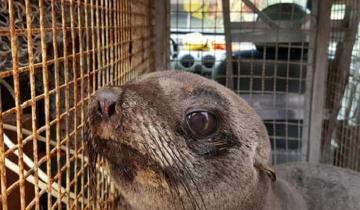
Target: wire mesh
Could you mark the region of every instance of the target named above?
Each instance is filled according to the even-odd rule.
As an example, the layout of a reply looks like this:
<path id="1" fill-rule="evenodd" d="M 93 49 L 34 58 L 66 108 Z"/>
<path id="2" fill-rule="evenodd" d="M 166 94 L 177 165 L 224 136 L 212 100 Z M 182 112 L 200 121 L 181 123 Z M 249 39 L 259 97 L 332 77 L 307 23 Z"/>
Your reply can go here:
<path id="1" fill-rule="evenodd" d="M 221 3 L 218 1 L 187 1 L 171 0 L 170 9 L 171 22 L 170 27 L 171 45 L 172 49 L 171 60 L 171 68 L 178 70 L 184 70 L 194 72 L 210 78 L 212 77 L 212 71 L 219 65 L 221 60 L 224 56 L 224 48 L 223 44 L 224 40 L 222 36 L 224 32 L 222 20 L 222 16 Z M 202 4 L 205 2 L 209 4 Z"/>
<path id="2" fill-rule="evenodd" d="M 153 23 L 153 5 L 151 0 L 124 1 L 90 0 L 63 0 L 59 1 L 29 0 L 0 1 L 0 174 L 1 192 L 0 209 L 91 209 L 91 203 L 87 165 L 82 138 L 86 106 L 90 98 L 98 88 L 107 85 L 121 85 L 130 79 L 146 72 L 154 70 L 154 60 L 152 39 Z M 98 162 L 98 190 L 97 200 L 100 208 L 111 209 L 120 204 L 121 197 L 112 186 L 104 167 L 105 162 Z"/>
<path id="3" fill-rule="evenodd" d="M 329 46 L 328 50 L 329 60 L 327 83 L 326 102 L 325 106 L 327 114 L 323 122 L 322 149 L 322 157 L 323 161 L 331 164 L 356 170 L 360 170 L 360 74 L 360 35 L 359 31 L 360 11 L 360 2 L 353 0 L 345 0 L 341 1 L 334 1 L 331 8 L 331 26 Z"/>
<path id="4" fill-rule="evenodd" d="M 307 88 L 311 80 L 311 75 L 307 71 L 312 64 L 312 60 L 308 55 L 312 49 L 309 43 L 312 33 L 310 25 L 314 15 L 307 0 L 255 0 L 229 1 L 230 13 L 230 23 L 224 22 L 222 0 L 171 0 L 171 34 L 173 50 L 171 57 L 172 69 L 192 72 L 211 78 L 228 87 L 241 96 L 253 107 L 263 119 L 269 134 L 272 148 L 273 160 L 275 164 L 291 161 L 296 161 L 304 159 L 303 138 Z M 226 30 L 225 26 L 231 29 L 232 69 L 229 74 L 226 70 L 226 55 L 225 50 Z M 232 87 L 228 85 L 227 80 L 233 82 Z"/>

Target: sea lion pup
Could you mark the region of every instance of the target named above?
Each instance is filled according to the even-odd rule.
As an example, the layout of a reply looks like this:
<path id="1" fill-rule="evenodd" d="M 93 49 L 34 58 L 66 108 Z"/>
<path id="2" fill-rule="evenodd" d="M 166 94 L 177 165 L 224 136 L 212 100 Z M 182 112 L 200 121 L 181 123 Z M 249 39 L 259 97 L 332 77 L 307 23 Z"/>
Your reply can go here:
<path id="1" fill-rule="evenodd" d="M 255 111 L 243 100 L 233 92 L 217 83 L 191 73 L 168 71 L 146 74 L 120 87 L 106 87 L 98 90 L 89 107 L 86 125 L 85 140 L 90 166 L 90 176 L 94 181 L 95 162 L 98 155 L 106 159 L 109 171 L 123 197 L 132 209 L 306 209 L 306 205 L 300 193 L 283 180 L 277 178 L 271 166 L 270 151 L 270 144 L 265 127 Z"/>

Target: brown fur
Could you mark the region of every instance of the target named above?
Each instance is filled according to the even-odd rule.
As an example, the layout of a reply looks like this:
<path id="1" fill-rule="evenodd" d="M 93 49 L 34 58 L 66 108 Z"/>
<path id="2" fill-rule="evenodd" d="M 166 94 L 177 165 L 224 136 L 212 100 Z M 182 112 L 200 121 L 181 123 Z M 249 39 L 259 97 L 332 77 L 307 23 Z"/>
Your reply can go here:
<path id="1" fill-rule="evenodd" d="M 91 104 L 86 128 L 86 143 L 88 150 L 92 172 L 96 169 L 94 165 L 97 155 L 101 155 L 109 162 L 111 175 L 126 201 L 135 209 L 287 209 L 288 206 L 282 204 L 290 201 L 294 204 L 303 202 L 295 192 L 284 199 L 277 196 L 276 192 L 285 194 L 293 189 L 281 181 L 276 181 L 275 172 L 271 169 L 270 146 L 268 136 L 262 121 L 248 104 L 233 92 L 214 82 L 193 74 L 180 72 L 168 71 L 148 74 L 121 87 L 113 87 L 121 96 L 117 102 L 114 115 L 106 119 L 101 118 L 97 113 L 97 104 L 96 100 Z M 184 125 L 185 112 L 193 109 L 201 109 L 210 110 L 219 116 L 220 126 L 216 133 L 209 138 L 209 142 L 201 144 L 191 136 Z M 207 150 L 212 151 L 204 154 Z"/>

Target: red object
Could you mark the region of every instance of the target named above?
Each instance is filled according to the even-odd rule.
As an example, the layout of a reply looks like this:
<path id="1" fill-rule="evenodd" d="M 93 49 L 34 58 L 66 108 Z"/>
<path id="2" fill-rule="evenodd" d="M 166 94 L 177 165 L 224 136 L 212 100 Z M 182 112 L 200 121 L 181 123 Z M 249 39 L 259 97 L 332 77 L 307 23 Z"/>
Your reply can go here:
<path id="1" fill-rule="evenodd" d="M 220 43 L 212 42 L 211 45 L 212 49 L 215 50 L 225 50 L 226 48 L 226 47 L 225 43 Z"/>

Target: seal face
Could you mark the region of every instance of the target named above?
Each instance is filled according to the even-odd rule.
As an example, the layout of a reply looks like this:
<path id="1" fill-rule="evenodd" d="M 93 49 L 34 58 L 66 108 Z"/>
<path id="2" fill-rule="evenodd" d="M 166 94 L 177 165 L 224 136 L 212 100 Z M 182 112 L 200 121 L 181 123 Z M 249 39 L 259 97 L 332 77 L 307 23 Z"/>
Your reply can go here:
<path id="1" fill-rule="evenodd" d="M 236 94 L 215 82 L 190 73 L 170 71 L 163 71 L 144 75 L 120 87 L 108 87 L 99 89 L 89 106 L 86 127 L 85 141 L 89 158 L 91 176 L 94 176 L 96 157 L 101 156 L 107 160 L 110 173 L 121 193 L 133 208 L 138 209 L 260 209 L 264 204 L 265 196 L 270 185 L 270 179 L 276 179 L 270 167 L 270 145 L 264 125 L 253 109 Z M 255 195 L 256 200 L 252 199 Z"/>

